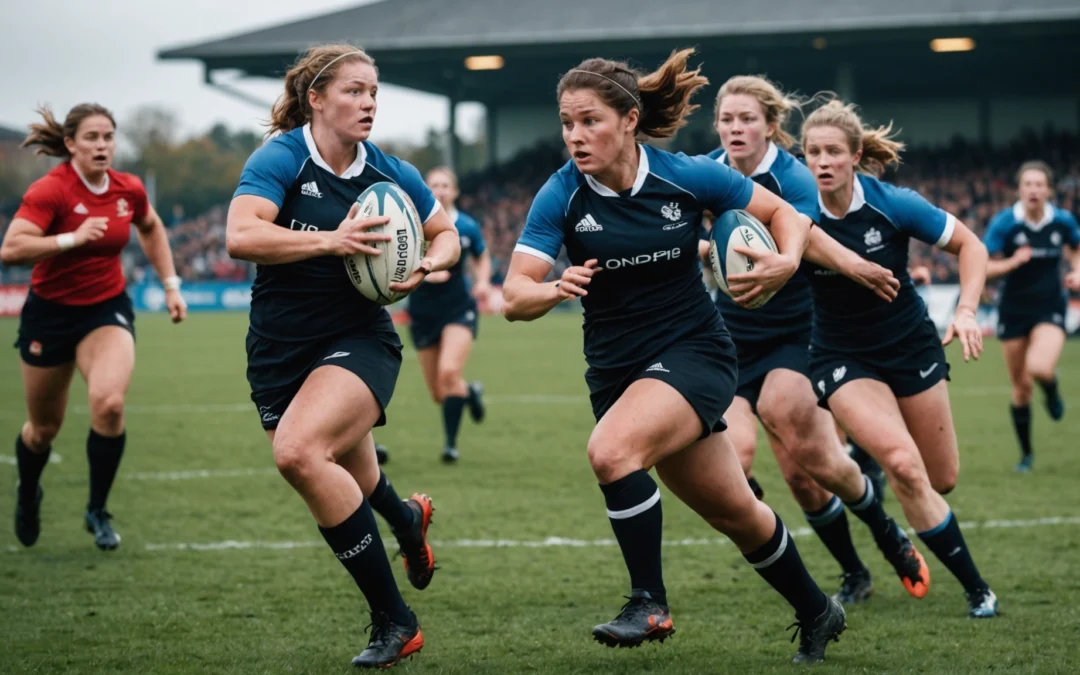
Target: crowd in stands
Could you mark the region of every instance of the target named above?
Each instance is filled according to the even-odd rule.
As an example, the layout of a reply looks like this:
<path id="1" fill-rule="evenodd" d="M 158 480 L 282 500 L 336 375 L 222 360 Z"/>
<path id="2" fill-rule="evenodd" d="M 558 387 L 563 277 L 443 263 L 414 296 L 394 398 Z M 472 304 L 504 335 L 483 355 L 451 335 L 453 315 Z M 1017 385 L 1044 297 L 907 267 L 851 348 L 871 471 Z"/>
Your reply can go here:
<path id="1" fill-rule="evenodd" d="M 1056 204 L 1075 213 L 1080 212 L 1080 135 L 1048 131 L 1023 135 L 1007 146 L 990 148 L 960 140 L 944 148 L 907 150 L 901 167 L 890 171 L 886 179 L 916 190 L 972 227 L 981 236 L 992 215 L 1015 201 L 1015 171 L 1023 161 L 1037 158 L 1048 162 L 1055 169 Z M 563 146 L 558 143 L 543 145 L 524 152 L 500 166 L 463 178 L 459 208 L 481 222 L 493 260 L 493 281 L 500 284 L 506 273 L 512 251 L 533 197 L 552 172 L 567 161 Z M 218 280 L 241 281 L 254 277 L 254 265 L 230 259 L 225 249 L 225 206 L 189 219 L 178 208 L 164 214 L 179 273 L 185 280 Z M 956 258 L 917 243 L 913 247 L 912 264 L 928 265 L 936 282 L 953 282 L 957 279 Z M 153 277 L 153 273 L 134 237 L 124 256 L 125 271 L 133 282 Z M 28 277 L 27 269 L 0 267 L 0 283 L 23 283 Z M 0 236 L 5 230 L 10 217 L 0 213 Z M 686 149 L 707 152 L 710 146 Z"/>

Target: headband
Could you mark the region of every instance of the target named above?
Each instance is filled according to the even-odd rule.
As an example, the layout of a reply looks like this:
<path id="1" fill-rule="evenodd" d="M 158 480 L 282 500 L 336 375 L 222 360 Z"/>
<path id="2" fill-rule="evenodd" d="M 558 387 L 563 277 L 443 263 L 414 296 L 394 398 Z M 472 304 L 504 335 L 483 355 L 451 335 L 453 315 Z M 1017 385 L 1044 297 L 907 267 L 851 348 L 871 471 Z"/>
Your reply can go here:
<path id="1" fill-rule="evenodd" d="M 335 58 L 329 62 L 320 70 L 312 81 L 306 91 L 310 91 L 312 87 L 319 78 L 328 67 L 339 60 L 345 57 L 357 54 L 364 54 L 366 53 L 358 49 L 357 51 L 344 53 Z"/>
<path id="2" fill-rule="evenodd" d="M 582 73 L 597 76 L 610 82 L 620 88 L 632 98 L 638 108 L 642 108 L 640 100 L 624 86 L 615 80 L 602 74 L 590 71 L 579 69 L 573 69 L 567 72 L 570 73 Z"/>

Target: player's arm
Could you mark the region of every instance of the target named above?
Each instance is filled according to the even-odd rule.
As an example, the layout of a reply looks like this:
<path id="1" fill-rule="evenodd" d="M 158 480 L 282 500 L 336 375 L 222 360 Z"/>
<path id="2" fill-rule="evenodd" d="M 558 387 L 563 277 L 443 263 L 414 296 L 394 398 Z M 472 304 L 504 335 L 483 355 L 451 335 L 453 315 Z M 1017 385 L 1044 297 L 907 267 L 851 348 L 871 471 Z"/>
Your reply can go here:
<path id="1" fill-rule="evenodd" d="M 1080 246 L 1070 248 L 1070 270 L 1066 276 L 1065 282 L 1068 289 L 1074 292 L 1080 292 Z"/>
<path id="2" fill-rule="evenodd" d="M 359 205 L 354 203 L 346 217 L 335 231 L 296 231 L 279 226 L 274 221 L 280 209 L 271 199 L 250 194 L 235 196 L 230 204 L 226 225 L 226 247 L 230 257 L 266 265 L 284 264 L 326 255 L 344 256 L 359 253 L 378 256 L 380 251 L 368 244 L 378 241 L 390 241 L 390 235 L 368 232 L 370 228 L 387 223 L 390 219 L 382 215 L 358 220 Z"/>
<path id="3" fill-rule="evenodd" d="M 421 260 L 419 266 L 405 282 L 391 283 L 389 287 L 391 291 L 409 293 L 419 286 L 429 274 L 445 271 L 452 267 L 460 257 L 460 239 L 457 231 L 444 210 L 435 206 L 432 214 L 424 224 L 424 236 L 429 245 L 427 252 Z"/>
<path id="4" fill-rule="evenodd" d="M 527 253 L 517 252 L 512 253 L 510 266 L 503 287 L 503 303 L 502 310 L 504 317 L 511 321 L 529 321 L 542 317 L 562 301 L 576 297 L 583 297 L 588 294 L 587 287 L 594 275 L 602 271 L 596 259 L 589 260 L 582 266 L 574 266 L 566 269 L 559 280 L 552 282 L 543 282 L 554 266 L 549 262 Z"/>
<path id="5" fill-rule="evenodd" d="M 473 258 L 471 262 L 471 272 L 473 281 L 472 293 L 475 298 L 480 299 L 486 298 L 491 291 L 492 263 L 490 253 L 486 248 L 480 255 Z"/>
<path id="6" fill-rule="evenodd" d="M 178 323 L 186 318 L 187 307 L 180 293 L 181 280 L 176 272 L 165 226 L 161 219 L 152 206 L 147 205 L 145 213 L 141 220 L 134 221 L 138 238 L 147 258 L 154 268 L 166 291 L 166 306 L 174 323 Z"/>
<path id="7" fill-rule="evenodd" d="M 108 217 L 91 217 L 86 219 L 75 232 L 47 236 L 40 226 L 24 218 L 16 217 L 10 225 L 0 246 L 0 262 L 8 266 L 32 265 L 40 261 L 97 240 L 103 237 L 107 228 Z"/>
<path id="8" fill-rule="evenodd" d="M 890 303 L 897 296 L 900 284 L 891 271 L 860 256 L 838 242 L 819 227 L 814 227 L 810 230 L 809 243 L 804 255 L 806 259 L 821 266 L 836 271 L 869 289 L 884 300 Z"/>
<path id="9" fill-rule="evenodd" d="M 957 255 L 959 259 L 960 295 L 953 321 L 950 325 L 943 342 L 948 344 L 954 336 L 960 339 L 965 362 L 971 357 L 978 359 L 983 347 L 981 330 L 976 322 L 976 314 L 984 289 L 987 276 L 988 256 L 987 248 L 973 232 L 955 217 L 950 216 L 954 223 L 951 237 L 941 247 L 944 251 Z"/>
<path id="10" fill-rule="evenodd" d="M 992 220 L 986 230 L 984 243 L 990 257 L 988 261 L 986 275 L 988 279 L 995 279 L 1007 275 L 1029 261 L 1031 258 L 1032 250 L 1030 246 L 1022 246 L 1017 248 L 1009 258 L 1005 258 L 1003 254 L 1006 242 L 1005 240 L 1011 221 L 1006 215 L 1001 215 Z"/>
<path id="11" fill-rule="evenodd" d="M 746 305 L 762 293 L 778 291 L 796 271 L 807 247 L 811 222 L 809 218 L 799 213 L 788 203 L 760 185 L 754 184 L 752 197 L 744 209 L 769 228 L 778 249 L 777 253 L 741 247 L 736 247 L 736 251 L 754 260 L 754 269 L 750 272 L 728 275 L 729 289 L 739 304 Z"/>

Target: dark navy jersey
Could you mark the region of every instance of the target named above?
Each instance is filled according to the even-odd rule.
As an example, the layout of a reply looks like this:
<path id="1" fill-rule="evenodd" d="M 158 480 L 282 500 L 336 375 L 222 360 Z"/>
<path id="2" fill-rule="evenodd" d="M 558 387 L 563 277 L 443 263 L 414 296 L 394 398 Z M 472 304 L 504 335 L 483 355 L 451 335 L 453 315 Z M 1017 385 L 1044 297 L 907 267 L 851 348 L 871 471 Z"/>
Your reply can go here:
<path id="1" fill-rule="evenodd" d="M 847 213 L 840 216 L 830 213 L 819 199 L 821 228 L 845 247 L 890 270 L 901 283 L 898 297 L 890 304 L 868 289 L 834 271 L 809 263 L 814 304 L 812 345 L 850 351 L 870 351 L 898 342 L 920 326 L 927 313 L 926 305 L 915 290 L 908 271 L 909 244 L 912 238 L 941 247 L 951 240 L 957 222 L 953 216 L 928 202 L 916 192 L 888 184 L 866 175 L 855 174 L 852 201 Z"/>
<path id="2" fill-rule="evenodd" d="M 277 136 L 258 149 L 247 161 L 234 196 L 255 195 L 272 201 L 279 209 L 275 224 L 293 230 L 316 231 L 336 230 L 357 198 L 365 189 L 378 182 L 393 182 L 408 194 L 425 223 L 439 210 L 439 205 L 416 169 L 408 163 L 386 154 L 369 142 L 358 144 L 356 161 L 339 177 L 319 155 L 309 128 L 305 126 Z M 299 341 L 352 331 L 375 324 L 385 310 L 359 293 L 348 278 L 342 257 L 322 256 L 287 264 L 259 265 L 252 290 L 250 319 L 252 332 L 262 337 L 286 341 Z"/>
<path id="3" fill-rule="evenodd" d="M 467 257 L 478 258 L 487 250 L 480 226 L 471 216 L 455 210 L 448 214 L 455 225 L 459 235 L 462 254 L 457 262 L 450 270 L 450 279 L 442 283 L 422 283 L 409 297 L 408 311 L 412 316 L 435 317 L 452 317 L 467 311 L 473 304 L 466 275 Z"/>
<path id="4" fill-rule="evenodd" d="M 739 305 L 723 292 L 716 293 L 716 304 L 736 345 L 777 339 L 794 334 L 805 333 L 810 329 L 813 307 L 807 264 L 802 263 L 799 270 L 767 304 L 757 309 L 748 309 Z M 768 151 L 759 165 L 750 176 L 752 180 L 788 202 L 800 213 L 807 216 L 815 223 L 819 221 L 819 210 L 815 180 L 808 168 L 789 153 L 770 142 Z M 720 148 L 707 156 L 728 165 L 725 151 Z"/>
<path id="5" fill-rule="evenodd" d="M 983 239 L 990 255 L 1001 254 L 1010 258 L 1019 247 L 1030 246 L 1033 254 L 1029 261 L 1006 275 L 999 305 L 999 311 L 1016 314 L 1044 313 L 1060 306 L 1065 292 L 1062 284 L 1061 265 L 1063 247 L 1075 248 L 1080 245 L 1080 229 L 1074 216 L 1067 211 L 1045 204 L 1039 223 L 1026 222 L 1023 205 L 1018 202 L 1012 207 L 999 212 L 991 221 Z"/>
<path id="6" fill-rule="evenodd" d="M 584 299 L 584 351 L 588 364 L 595 368 L 614 368 L 635 364 L 659 353 L 686 335 L 709 329 L 722 330 L 723 323 L 702 281 L 698 253 L 703 211 L 719 213 L 748 206 L 754 183 L 726 166 L 708 158 L 676 155 L 642 144 L 636 180 L 631 188 L 618 194 L 578 170 L 571 160 L 548 180 L 536 196 L 515 251 L 532 255 L 553 264 L 564 244 L 571 263 L 578 266 L 596 258 L 603 270 L 594 276 Z"/>

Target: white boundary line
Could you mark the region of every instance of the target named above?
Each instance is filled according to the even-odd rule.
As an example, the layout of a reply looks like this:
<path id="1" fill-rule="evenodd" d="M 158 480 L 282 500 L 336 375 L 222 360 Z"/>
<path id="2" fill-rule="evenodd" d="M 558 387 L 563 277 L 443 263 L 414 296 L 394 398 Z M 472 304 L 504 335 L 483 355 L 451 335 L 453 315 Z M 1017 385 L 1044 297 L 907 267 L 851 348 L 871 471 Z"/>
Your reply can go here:
<path id="1" fill-rule="evenodd" d="M 536 540 L 498 539 L 461 539 L 449 541 L 431 541 L 432 546 L 438 548 L 477 548 L 481 549 L 504 548 L 575 548 L 612 547 L 617 545 L 616 540 L 610 538 L 589 540 L 558 537 L 548 537 Z M 198 552 L 236 550 L 287 550 L 324 547 L 326 542 L 313 540 L 301 541 L 248 541 L 226 540 L 217 542 L 165 543 L 150 543 L 145 545 L 145 550 L 154 552 L 187 551 Z M 1059 516 L 1035 519 L 1011 520 L 994 520 L 961 523 L 961 528 L 966 530 L 983 529 L 1039 528 L 1053 526 L 1080 526 L 1080 517 Z M 707 538 L 689 538 L 663 541 L 665 547 L 684 547 L 726 545 L 731 542 L 726 538 L 711 537 Z M 806 537 L 815 533 L 810 527 L 789 530 L 793 537 Z"/>
<path id="2" fill-rule="evenodd" d="M 5 464 L 13 466 L 17 466 L 17 460 L 15 456 L 7 455 L 0 455 L 0 464 Z M 62 456 L 58 453 L 54 451 L 50 455 L 48 462 L 50 464 L 58 464 L 62 462 Z"/>

